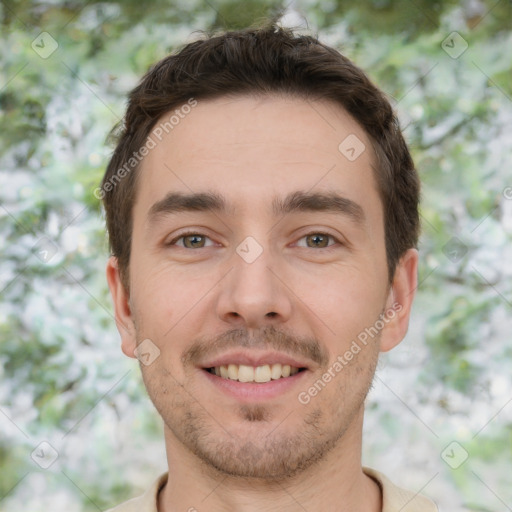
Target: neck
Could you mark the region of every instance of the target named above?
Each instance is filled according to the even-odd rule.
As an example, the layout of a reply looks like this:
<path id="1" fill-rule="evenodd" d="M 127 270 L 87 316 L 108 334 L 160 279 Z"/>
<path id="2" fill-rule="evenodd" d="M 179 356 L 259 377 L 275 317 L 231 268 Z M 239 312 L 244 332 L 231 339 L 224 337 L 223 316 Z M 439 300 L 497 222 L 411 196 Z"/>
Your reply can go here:
<path id="1" fill-rule="evenodd" d="M 290 512 L 302 509 L 312 512 L 327 510 L 335 510 L 341 512 L 381 512 L 382 508 L 381 492 L 377 483 L 363 472 L 361 462 L 362 428 L 363 408 L 360 413 L 330 451 L 318 462 L 291 477 L 278 479 L 251 478 L 235 476 L 221 472 L 204 462 L 191 452 L 165 426 L 165 436 L 169 473 L 168 482 L 160 493 L 158 501 L 158 512 L 188 511 L 215 512 L 255 512 L 260 510 Z"/>

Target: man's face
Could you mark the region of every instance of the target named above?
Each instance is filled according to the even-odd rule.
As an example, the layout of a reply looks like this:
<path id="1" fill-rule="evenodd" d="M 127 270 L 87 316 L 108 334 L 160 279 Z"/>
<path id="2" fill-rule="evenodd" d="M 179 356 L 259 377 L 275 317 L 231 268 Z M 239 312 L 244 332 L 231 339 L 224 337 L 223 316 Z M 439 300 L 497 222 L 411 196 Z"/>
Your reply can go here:
<path id="1" fill-rule="evenodd" d="M 367 342 L 341 370 L 333 371 L 333 363 L 347 352 L 362 331 L 372 327 L 396 298 L 387 281 L 383 211 L 372 167 L 373 155 L 366 133 L 340 107 L 330 103 L 272 96 L 262 99 L 246 96 L 200 101 L 147 155 L 140 171 L 134 217 L 130 274 L 130 297 L 124 297 L 114 262 L 110 262 L 109 279 L 121 328 L 124 352 L 133 357 L 136 345 L 149 338 L 161 354 L 150 365 L 140 364 L 149 395 L 166 424 L 166 438 L 176 452 L 192 453 L 208 465 L 228 474 L 272 478 L 290 476 L 312 465 L 361 429 L 363 401 L 370 387 L 382 341 L 386 338 L 386 349 L 399 342 L 405 332 L 391 323 Z M 206 368 L 227 363 L 260 366 L 281 360 L 291 359 L 302 371 L 267 383 L 240 382 L 210 373 Z M 225 202 L 225 208 L 176 209 L 170 194 L 214 194 Z M 294 194 L 340 196 L 328 209 L 311 207 L 329 202 L 288 201 Z M 330 369 L 333 376 L 308 403 L 298 399 Z M 348 136 L 367 148 L 354 160 L 350 148 L 337 149 Z M 263 381 L 268 377 L 266 369 L 256 371 Z"/>

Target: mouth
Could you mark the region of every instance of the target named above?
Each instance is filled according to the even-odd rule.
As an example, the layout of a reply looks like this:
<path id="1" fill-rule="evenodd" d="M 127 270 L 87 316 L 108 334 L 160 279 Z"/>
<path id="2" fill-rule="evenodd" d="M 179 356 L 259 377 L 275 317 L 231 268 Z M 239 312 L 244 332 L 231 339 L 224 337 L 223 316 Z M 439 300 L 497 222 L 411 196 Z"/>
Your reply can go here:
<path id="1" fill-rule="evenodd" d="M 255 367 L 253 366 L 233 364 L 217 366 L 215 367 L 203 368 L 206 372 L 226 380 L 236 381 L 244 383 L 253 383 L 264 384 L 272 381 L 276 381 L 286 379 L 306 370 L 304 367 L 297 367 L 285 364 L 276 363 L 274 364 L 267 364 Z"/>

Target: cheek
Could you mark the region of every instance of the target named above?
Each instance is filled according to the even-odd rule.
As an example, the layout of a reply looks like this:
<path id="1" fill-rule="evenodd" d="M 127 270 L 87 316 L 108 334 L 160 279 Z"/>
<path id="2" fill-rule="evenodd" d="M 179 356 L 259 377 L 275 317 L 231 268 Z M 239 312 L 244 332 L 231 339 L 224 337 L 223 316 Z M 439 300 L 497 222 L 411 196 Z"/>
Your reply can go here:
<path id="1" fill-rule="evenodd" d="M 151 268 L 146 268 L 139 266 L 137 272 L 133 272 L 133 277 L 131 285 L 131 297 L 133 313 L 138 333 L 153 340 L 161 340 L 177 321 L 180 316 L 179 306 L 184 302 L 183 294 L 177 292 L 176 285 L 172 286 L 167 280 L 162 279 L 158 273 L 151 272 Z M 154 341 L 160 345 L 161 341 Z"/>
<path id="2" fill-rule="evenodd" d="M 345 337 L 346 329 L 350 326 L 359 327 L 365 327 L 368 321 L 374 321 L 381 312 L 385 299 L 385 284 L 381 276 L 377 275 L 370 266 L 357 264 L 355 265 L 334 266 L 322 272 L 317 272 L 313 275 L 297 275 L 295 282 L 301 283 L 298 295 L 319 317 L 327 323 L 332 323 L 329 327 L 339 335 Z"/>
<path id="3" fill-rule="evenodd" d="M 133 294 L 136 299 L 143 310 L 150 315 L 166 309 L 175 302 L 179 302 L 180 299 L 187 290 L 183 285 L 179 270 L 172 269 L 168 263 L 151 256 L 151 254 L 141 254 L 140 251 L 134 251 L 131 264 L 132 286 Z"/>
<path id="4" fill-rule="evenodd" d="M 178 358 L 186 347 L 187 341 L 194 338 L 197 334 L 197 329 L 201 321 L 197 316 L 205 317 L 205 308 L 211 310 L 211 297 L 207 294 L 212 285 L 208 280 L 173 268 L 154 265 L 141 266 L 138 269 L 137 277 L 133 281 L 132 289 L 133 309 L 139 338 L 149 338 L 158 346 L 165 362 L 172 358 Z"/>

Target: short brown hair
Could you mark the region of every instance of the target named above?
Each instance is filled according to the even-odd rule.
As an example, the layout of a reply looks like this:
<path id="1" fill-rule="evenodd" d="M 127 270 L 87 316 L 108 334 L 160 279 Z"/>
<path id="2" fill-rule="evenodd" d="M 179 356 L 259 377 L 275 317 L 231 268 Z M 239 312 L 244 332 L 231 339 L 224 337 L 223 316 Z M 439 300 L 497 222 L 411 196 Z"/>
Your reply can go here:
<path id="1" fill-rule="evenodd" d="M 167 56 L 152 67 L 130 93 L 128 105 L 116 146 L 99 189 L 104 206 L 111 253 L 117 258 L 124 285 L 128 289 L 128 275 L 133 221 L 132 217 L 136 194 L 138 162 L 134 157 L 144 145 L 153 127 L 162 116 L 191 99 L 211 99 L 229 95 L 282 93 L 309 99 L 333 101 L 345 109 L 367 133 L 374 150 L 377 168 L 375 174 L 384 211 L 385 240 L 389 282 L 392 282 L 397 263 L 406 250 L 417 245 L 420 227 L 418 208 L 420 192 L 420 181 L 397 119 L 387 98 L 369 79 L 364 72 L 336 50 L 321 43 L 314 37 L 294 34 L 291 29 L 281 28 L 272 23 L 267 26 L 227 32 L 187 44 L 178 53 Z M 133 169 L 126 167 L 128 161 Z"/>

